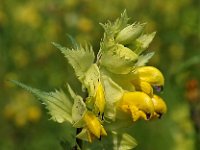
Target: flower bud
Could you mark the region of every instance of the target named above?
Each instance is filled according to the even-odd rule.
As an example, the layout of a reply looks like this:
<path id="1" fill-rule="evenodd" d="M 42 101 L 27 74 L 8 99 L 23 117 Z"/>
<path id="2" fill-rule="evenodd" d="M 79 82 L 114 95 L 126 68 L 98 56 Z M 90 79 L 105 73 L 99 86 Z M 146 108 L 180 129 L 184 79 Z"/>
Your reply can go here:
<path id="1" fill-rule="evenodd" d="M 86 124 L 86 128 L 94 135 L 98 138 L 100 138 L 101 135 L 107 135 L 106 131 L 105 130 L 101 124 L 100 123 L 98 119 L 92 112 L 88 111 L 87 111 L 84 116 L 83 119 Z"/>
<path id="2" fill-rule="evenodd" d="M 133 24 L 126 27 L 120 31 L 116 37 L 116 41 L 120 43 L 121 44 L 129 44 L 134 41 L 134 40 L 140 36 L 144 29 L 145 25 L 145 23 L 141 24 Z"/>
<path id="3" fill-rule="evenodd" d="M 95 97 L 95 105 L 100 113 L 101 114 L 103 114 L 105 105 L 105 100 L 104 91 L 103 87 L 101 83 L 100 82 L 97 88 L 97 91 Z"/>

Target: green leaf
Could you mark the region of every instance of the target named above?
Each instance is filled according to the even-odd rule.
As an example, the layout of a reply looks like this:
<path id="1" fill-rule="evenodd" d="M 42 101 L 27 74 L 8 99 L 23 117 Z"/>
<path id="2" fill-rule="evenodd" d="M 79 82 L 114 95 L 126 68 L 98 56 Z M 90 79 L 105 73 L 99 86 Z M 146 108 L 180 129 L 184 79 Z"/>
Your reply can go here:
<path id="1" fill-rule="evenodd" d="M 152 41 L 155 36 L 156 32 L 154 32 L 150 34 L 146 34 L 142 35 L 138 38 L 137 39 L 135 43 L 136 45 L 136 50 L 134 50 L 135 53 L 139 55 L 140 54 L 145 50 L 147 49 L 149 45 Z"/>
<path id="2" fill-rule="evenodd" d="M 130 135 L 126 133 L 121 133 L 114 131 L 112 131 L 113 137 L 113 143 L 114 147 L 113 145 L 113 150 L 130 150 L 136 147 L 137 145 L 137 141 Z"/>
<path id="3" fill-rule="evenodd" d="M 104 66 L 110 71 L 113 73 L 120 74 L 126 74 L 132 71 L 133 69 L 133 67 L 139 56 L 130 49 L 126 47 L 125 47 L 121 44 L 113 44 L 112 48 L 111 46 L 107 51 L 102 51 L 102 56 L 100 62 L 100 64 Z"/>
<path id="4" fill-rule="evenodd" d="M 112 80 L 112 79 L 105 75 L 102 75 L 102 79 L 104 86 L 105 90 L 105 94 L 106 104 L 104 113 L 105 117 L 110 119 L 114 121 L 116 117 L 116 102 L 120 100 L 122 98 L 123 94 L 123 89 Z"/>
<path id="5" fill-rule="evenodd" d="M 134 23 L 131 25 L 129 25 L 120 31 L 117 36 L 116 39 L 117 42 L 124 45 L 126 44 L 130 44 L 130 43 L 134 42 L 135 39 L 139 37 L 142 33 L 146 24 L 147 23 L 140 24 L 142 23 Z"/>
<path id="6" fill-rule="evenodd" d="M 84 121 L 83 123 L 82 119 L 87 109 L 82 97 L 76 94 L 75 93 L 68 84 L 67 87 L 68 85 L 68 90 L 71 96 L 74 100 L 74 103 L 72 107 L 72 114 L 73 126 L 79 128 L 83 126 L 84 125 Z"/>
<path id="7" fill-rule="evenodd" d="M 34 88 L 28 86 L 17 81 L 12 80 L 10 81 L 17 85 L 23 88 L 33 94 L 42 101 L 43 104 L 45 104 L 47 109 L 48 109 L 52 119 L 57 122 L 60 123 L 67 121 L 68 122 L 72 123 L 72 118 L 71 114 L 72 106 L 72 99 L 68 96 L 61 90 L 60 91 L 56 90 L 55 92 L 44 92 Z"/>
<path id="8" fill-rule="evenodd" d="M 93 50 L 91 45 L 85 44 L 84 48 L 82 45 L 77 46 L 73 49 L 66 48 L 56 43 L 53 43 L 53 45 L 59 49 L 65 56 L 69 62 L 72 66 L 75 72 L 76 76 L 80 79 L 82 78 L 84 74 L 93 63 L 95 58 Z"/>
<path id="9" fill-rule="evenodd" d="M 100 74 L 98 66 L 95 64 L 91 65 L 90 67 L 85 74 L 84 77 L 81 82 L 82 82 L 85 87 L 87 88 L 89 96 L 93 96 L 91 97 L 95 96 L 96 91 L 99 83 L 100 81 Z"/>
<path id="10" fill-rule="evenodd" d="M 87 129 L 85 128 L 84 127 L 80 133 L 76 135 L 76 138 L 78 138 L 84 141 L 90 142 L 88 137 L 88 133 L 89 134 Z"/>
<path id="11" fill-rule="evenodd" d="M 145 63 L 149 63 L 148 62 L 152 57 L 154 54 L 154 52 L 152 52 L 142 55 L 140 55 L 136 64 L 134 65 L 137 66 L 143 66 L 147 64 Z"/>
<path id="12" fill-rule="evenodd" d="M 104 40 L 108 38 L 114 38 L 116 34 L 128 25 L 127 23 L 128 23 L 129 18 L 127 16 L 126 9 L 121 15 L 121 17 L 117 19 L 116 20 L 114 23 L 111 23 L 109 20 L 108 23 L 104 24 L 101 24 L 105 31 Z"/>

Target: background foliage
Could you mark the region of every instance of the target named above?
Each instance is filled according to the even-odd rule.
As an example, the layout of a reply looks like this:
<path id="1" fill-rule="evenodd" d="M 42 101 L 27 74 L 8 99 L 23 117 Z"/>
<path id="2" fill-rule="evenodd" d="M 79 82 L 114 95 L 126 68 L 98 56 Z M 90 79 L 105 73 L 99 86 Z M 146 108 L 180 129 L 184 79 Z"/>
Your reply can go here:
<path id="1" fill-rule="evenodd" d="M 22 0 L 18 1 L 6 0 L 0 0 L 0 108 L 0 113 L 1 117 L 0 124 L 0 149 L 4 150 L 27 149 L 31 150 L 58 149 L 62 149 L 59 142 L 72 139 L 73 130 L 66 124 L 58 124 L 48 120 L 49 117 L 39 102 L 28 93 L 16 87 L 6 80 L 11 79 L 18 80 L 37 88 L 48 91 L 61 87 L 65 88 L 65 83 L 68 82 L 75 88 L 80 84 L 74 78 L 73 71 L 63 56 L 51 43 L 53 41 L 71 47 L 70 41 L 65 34 L 69 34 L 81 43 L 87 41 L 91 42 L 97 52 L 103 31 L 98 22 L 105 22 L 108 20 L 115 20 L 125 8 L 132 21 L 148 22 L 146 32 L 158 31 L 156 36 L 149 48 L 156 52 L 149 65 L 153 65 L 159 68 L 165 76 L 166 80 L 165 90 L 162 94 L 168 106 L 168 113 L 160 120 L 146 123 L 142 121 L 136 123 L 129 129 L 131 134 L 137 139 L 138 145 L 136 149 L 155 150 L 161 149 L 172 150 L 191 150 L 199 148 L 200 126 L 200 91 L 199 87 L 200 75 L 200 57 L 199 50 L 200 46 L 199 39 L 200 35 L 199 12 L 199 2 L 196 0 L 181 0 L 177 1 L 171 0 L 162 1 L 158 0 L 110 0 L 104 1 L 98 0 L 94 1 L 90 0 L 45 0 L 41 1 L 37 0 Z M 95 146 L 101 145 L 98 141 Z"/>

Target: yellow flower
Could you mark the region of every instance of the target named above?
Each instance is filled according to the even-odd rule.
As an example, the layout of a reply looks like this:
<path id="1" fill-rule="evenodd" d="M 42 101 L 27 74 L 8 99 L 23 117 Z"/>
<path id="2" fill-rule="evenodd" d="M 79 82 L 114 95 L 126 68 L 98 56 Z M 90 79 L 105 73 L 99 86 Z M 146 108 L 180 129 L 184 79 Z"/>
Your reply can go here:
<path id="1" fill-rule="evenodd" d="M 99 83 L 97 89 L 97 91 L 95 97 L 95 105 L 100 113 L 101 114 L 103 114 L 105 105 L 105 100 L 104 91 L 103 87 L 101 83 Z"/>
<path id="2" fill-rule="evenodd" d="M 151 85 L 147 82 L 139 80 L 133 80 L 132 83 L 133 83 L 136 90 L 138 90 L 142 91 L 150 96 L 153 96 L 153 89 Z"/>
<path id="3" fill-rule="evenodd" d="M 90 32 L 93 28 L 93 23 L 90 19 L 83 17 L 79 19 L 77 25 L 80 30 L 84 32 Z"/>
<path id="4" fill-rule="evenodd" d="M 146 82 L 147 82 L 152 85 L 155 86 L 163 86 L 164 84 L 164 78 L 162 74 L 157 68 L 150 66 L 142 66 L 144 67 L 139 67 L 135 69 L 136 74 L 139 79 L 140 80 Z"/>
<path id="5" fill-rule="evenodd" d="M 162 98 L 156 95 L 153 95 L 152 101 L 154 105 L 154 108 L 155 110 L 153 115 L 152 118 L 161 118 L 163 114 L 165 114 L 167 110 L 167 108 L 166 104 Z"/>
<path id="6" fill-rule="evenodd" d="M 153 90 L 152 86 L 156 87 L 157 89 L 155 90 L 161 91 L 164 85 L 164 78 L 162 74 L 157 68 L 150 66 L 142 66 L 144 67 L 139 67 L 135 69 L 134 76 L 131 82 L 133 83 L 136 89 L 136 90 L 140 90 L 144 92 L 150 96 L 152 97 L 153 95 Z"/>
<path id="7" fill-rule="evenodd" d="M 30 106 L 27 111 L 27 117 L 29 121 L 34 122 L 38 122 L 41 117 L 42 113 L 40 108 L 37 106 Z"/>
<path id="8" fill-rule="evenodd" d="M 103 137 L 104 136 L 108 135 L 107 134 L 104 128 L 101 124 L 98 119 L 92 112 L 88 111 L 87 111 L 83 117 L 84 122 L 86 123 L 86 127 L 90 133 L 90 137 L 91 135 L 91 134 L 98 138 L 99 140 L 102 134 Z"/>
<path id="9" fill-rule="evenodd" d="M 127 112 L 125 113 L 130 113 L 132 115 L 133 121 L 137 121 L 138 119 L 143 118 L 145 120 L 146 120 L 150 119 L 154 112 L 154 106 L 152 101 L 150 97 L 146 94 L 142 92 L 125 92 L 123 96 L 119 103 L 118 107 L 120 107 L 122 111 Z"/>

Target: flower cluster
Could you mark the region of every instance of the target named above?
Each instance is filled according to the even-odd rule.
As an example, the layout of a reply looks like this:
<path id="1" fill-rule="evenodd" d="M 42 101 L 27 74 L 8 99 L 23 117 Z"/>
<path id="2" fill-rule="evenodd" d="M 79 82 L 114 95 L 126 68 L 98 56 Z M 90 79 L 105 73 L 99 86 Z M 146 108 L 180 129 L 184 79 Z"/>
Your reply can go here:
<path id="1" fill-rule="evenodd" d="M 111 133 L 115 134 L 114 129 L 118 120 L 123 120 L 124 123 L 131 121 L 134 122 L 140 119 L 149 120 L 155 118 L 159 118 L 166 112 L 167 108 L 165 102 L 158 96 L 154 94 L 154 90 L 161 91 L 164 85 L 164 78 L 161 72 L 156 68 L 152 66 L 145 66 L 145 65 L 154 53 L 145 51 L 155 36 L 155 32 L 148 34 L 144 34 L 145 23 L 138 23 L 128 24 L 128 18 L 125 11 L 115 22 L 109 22 L 105 24 L 101 24 L 105 31 L 104 36 L 100 44 L 100 49 L 96 58 L 92 48 L 89 44 L 81 45 L 74 42 L 74 48 L 66 48 L 59 45 L 60 44 L 52 43 L 63 53 L 74 70 L 77 79 L 81 82 L 84 95 L 88 95 L 86 97 L 82 97 L 79 95 L 68 85 L 68 92 L 58 91 L 48 93 L 35 89 L 29 87 L 16 81 L 12 81 L 20 86 L 28 90 L 40 98 L 47 107 L 52 117 L 52 119 L 60 123 L 67 121 L 72 124 L 73 127 L 82 129 L 82 131 L 75 136 L 78 138 L 91 142 L 95 139 L 98 139 Z M 135 147 L 133 143 L 129 142 L 129 148 Z M 122 149 L 123 145 L 118 144 Z M 127 138 L 122 139 L 120 140 L 126 140 Z"/>

